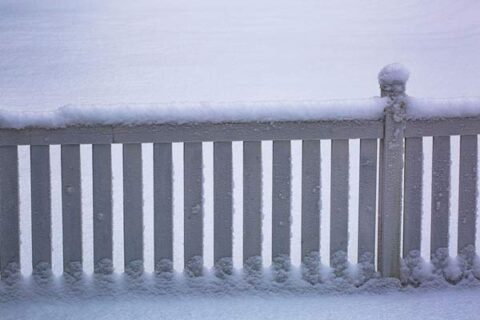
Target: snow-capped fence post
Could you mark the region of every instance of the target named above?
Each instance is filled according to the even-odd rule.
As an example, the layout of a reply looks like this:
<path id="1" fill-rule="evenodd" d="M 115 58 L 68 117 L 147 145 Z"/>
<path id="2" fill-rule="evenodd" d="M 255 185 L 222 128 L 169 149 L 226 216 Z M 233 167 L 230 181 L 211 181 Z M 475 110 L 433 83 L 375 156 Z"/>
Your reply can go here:
<path id="1" fill-rule="evenodd" d="M 402 175 L 404 156 L 404 145 L 403 140 L 406 123 L 405 118 L 405 87 L 409 74 L 407 70 L 400 64 L 391 64 L 383 68 L 378 76 L 382 97 L 389 97 L 390 101 L 385 109 L 384 128 L 384 135 L 380 145 L 379 208 L 378 268 L 383 277 L 400 277 L 400 252 L 402 193 Z"/>

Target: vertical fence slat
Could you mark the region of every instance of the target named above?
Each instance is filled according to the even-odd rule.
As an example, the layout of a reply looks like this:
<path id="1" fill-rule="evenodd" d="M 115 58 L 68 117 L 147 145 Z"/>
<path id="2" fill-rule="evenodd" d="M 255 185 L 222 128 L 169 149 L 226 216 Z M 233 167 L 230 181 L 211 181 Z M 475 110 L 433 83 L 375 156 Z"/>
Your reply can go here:
<path id="1" fill-rule="evenodd" d="M 124 257 L 125 271 L 135 273 L 143 271 L 143 204 L 142 161 L 142 149 L 141 144 L 133 143 L 133 144 L 123 144 L 123 189 L 124 193 L 123 197 L 124 205 Z"/>
<path id="2" fill-rule="evenodd" d="M 31 206 L 32 246 L 32 267 L 35 269 L 51 268 L 52 259 L 51 236 L 51 196 L 50 173 L 50 162 L 49 145 L 45 146 L 31 146 L 30 151 L 31 155 L 30 159 L 31 165 Z M 44 267 L 39 264 L 46 264 Z"/>
<path id="3" fill-rule="evenodd" d="M 378 226 L 378 268 L 383 277 L 400 277 L 401 236 L 401 224 L 402 202 L 403 191 L 402 190 L 404 152 L 404 136 L 405 122 L 403 113 L 405 108 L 404 102 L 393 100 L 391 104 L 385 108 L 384 131 L 384 136 L 380 143 L 379 183 Z M 387 88 L 397 88 L 400 86 L 396 85 Z M 382 87 L 382 97 L 385 94 Z"/>
<path id="4" fill-rule="evenodd" d="M 63 229 L 63 256 L 64 272 L 71 275 L 76 276 L 82 271 L 82 221 L 81 198 L 80 151 L 80 145 L 61 145 L 61 162 L 62 184 L 62 207 Z"/>
<path id="5" fill-rule="evenodd" d="M 253 258 L 261 256 L 262 236 L 262 153 L 261 142 L 257 141 L 245 141 L 243 144 L 243 258 L 244 264 Z"/>
<path id="6" fill-rule="evenodd" d="M 290 141 L 273 141 L 273 162 L 272 175 L 273 179 L 272 190 L 272 259 L 281 256 L 290 256 L 290 215 L 291 193 L 290 187 L 291 183 L 291 145 Z"/>
<path id="7" fill-rule="evenodd" d="M 113 254 L 112 205 L 112 169 L 111 148 L 111 144 L 93 144 L 92 149 L 93 191 L 93 221 L 94 243 L 94 264 L 96 273 L 109 273 L 113 271 L 112 258 Z"/>
<path id="8" fill-rule="evenodd" d="M 374 254 L 375 252 L 376 200 L 377 152 L 377 139 L 360 139 L 359 189 L 359 193 L 358 240 L 358 259 L 364 259 L 366 254 Z"/>
<path id="9" fill-rule="evenodd" d="M 203 185 L 202 162 L 202 143 L 198 142 L 188 142 L 184 144 L 184 257 L 185 269 L 188 274 L 195 276 L 201 275 L 203 270 L 203 211 L 202 190 Z"/>
<path id="10" fill-rule="evenodd" d="M 19 229 L 19 192 L 18 169 L 18 150 L 17 146 L 1 146 L 0 149 L 0 236 L 0 271 L 2 278 L 7 276 L 10 271 L 18 271 L 20 266 L 20 254 L 19 250 L 20 246 Z M 9 270 L 12 268 L 16 270 Z"/>
<path id="11" fill-rule="evenodd" d="M 214 145 L 214 260 L 216 264 L 223 258 L 232 258 L 232 240 L 233 206 L 232 189 L 233 185 L 232 160 L 232 142 L 215 142 Z M 232 266 L 225 266 L 227 269 Z M 223 270 L 228 272 L 230 270 Z"/>
<path id="12" fill-rule="evenodd" d="M 423 143 L 421 137 L 405 138 L 405 164 L 404 187 L 404 196 L 403 237 L 403 257 L 407 257 L 412 250 L 421 250 L 421 228 L 422 206 L 422 187 L 423 165 Z"/>
<path id="13" fill-rule="evenodd" d="M 158 143 L 154 145 L 154 254 L 155 268 L 157 272 L 162 271 L 172 271 L 173 265 L 171 264 L 173 260 L 173 181 L 172 158 L 172 143 Z"/>
<path id="14" fill-rule="evenodd" d="M 320 237 L 320 140 L 304 140 L 302 143 L 302 215 L 301 238 L 301 244 L 302 260 L 313 252 L 319 253 Z"/>
<path id="15" fill-rule="evenodd" d="M 461 136 L 460 149 L 460 156 L 459 205 L 458 228 L 458 251 L 459 253 L 469 245 L 475 245 L 477 206 L 477 176 L 478 152 L 477 135 L 470 135 L 466 136 Z"/>
<path id="16" fill-rule="evenodd" d="M 341 140 L 332 140 L 331 149 L 331 196 L 330 241 L 330 255 L 332 259 L 335 254 L 340 251 L 347 253 L 348 245 L 348 212 L 349 184 L 348 180 L 349 174 L 349 140 L 339 139 Z"/>
<path id="17" fill-rule="evenodd" d="M 431 224 L 431 254 L 435 254 L 439 248 L 448 248 L 449 236 L 449 214 L 450 180 L 450 136 L 439 136 L 433 138 L 433 151 L 432 156 L 433 160 L 432 167 L 432 201 Z"/>

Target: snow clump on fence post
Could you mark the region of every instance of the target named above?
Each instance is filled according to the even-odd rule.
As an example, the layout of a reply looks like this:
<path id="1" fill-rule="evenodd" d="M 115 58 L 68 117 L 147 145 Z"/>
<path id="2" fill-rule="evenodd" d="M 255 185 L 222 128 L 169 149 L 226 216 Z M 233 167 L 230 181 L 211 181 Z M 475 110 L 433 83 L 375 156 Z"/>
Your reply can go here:
<path id="1" fill-rule="evenodd" d="M 399 63 L 392 63 L 382 68 L 378 75 L 378 80 L 380 85 L 381 93 L 381 97 L 388 97 L 392 98 L 405 95 L 406 86 L 406 82 L 408 81 L 410 73 L 406 67 Z"/>

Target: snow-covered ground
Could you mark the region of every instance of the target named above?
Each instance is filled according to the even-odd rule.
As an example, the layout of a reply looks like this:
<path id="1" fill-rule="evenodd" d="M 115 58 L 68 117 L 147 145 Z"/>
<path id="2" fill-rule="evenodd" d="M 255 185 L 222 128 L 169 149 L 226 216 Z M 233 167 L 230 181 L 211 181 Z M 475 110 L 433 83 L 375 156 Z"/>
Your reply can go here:
<path id="1" fill-rule="evenodd" d="M 411 319 L 434 320 L 477 320 L 480 312 L 480 289 L 454 289 L 450 288 L 440 291 L 373 293 L 347 295 L 285 296 L 228 296 L 220 298 L 202 297 L 169 297 L 131 296 L 120 298 L 105 297 L 100 299 L 57 301 L 50 300 L 2 305 L 0 318 L 4 320 L 67 319 L 84 320 L 163 319 L 200 319 L 204 320 L 233 319 L 262 319 L 289 320 L 293 319 L 332 320 L 342 319 L 347 320 L 363 319 L 374 320 L 406 320 Z"/>
<path id="2" fill-rule="evenodd" d="M 226 101 L 303 100 L 361 98 L 379 95 L 376 73 L 387 63 L 400 62 L 408 66 L 412 72 L 407 92 L 416 97 L 445 97 L 478 96 L 480 84 L 480 2 L 474 0 L 440 1 L 412 0 L 378 1 L 256 0 L 229 1 L 153 0 L 119 1 L 69 0 L 65 1 L 1 0 L 0 5 L 0 108 L 52 109 L 68 104 L 103 104 L 156 103 L 175 101 Z"/>

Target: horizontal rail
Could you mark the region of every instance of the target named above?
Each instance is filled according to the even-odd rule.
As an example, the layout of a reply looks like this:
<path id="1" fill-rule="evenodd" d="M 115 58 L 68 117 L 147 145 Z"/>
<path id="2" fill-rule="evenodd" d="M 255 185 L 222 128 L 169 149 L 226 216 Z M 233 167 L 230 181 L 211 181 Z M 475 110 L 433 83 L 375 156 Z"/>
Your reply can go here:
<path id="1" fill-rule="evenodd" d="M 413 137 L 434 136 L 468 135 L 480 134 L 480 117 L 464 117 L 460 118 L 427 119 L 423 120 L 410 120 L 406 122 L 405 137 L 409 138 Z"/>
<path id="2" fill-rule="evenodd" d="M 162 124 L 138 126 L 79 126 L 54 129 L 42 129 L 38 128 L 22 129 L 0 129 L 0 146 L 15 145 L 89 144 L 134 143 L 161 143 L 184 142 L 221 141 L 238 141 L 331 139 L 377 139 L 383 137 L 384 124 L 383 120 L 352 120 L 330 121 L 294 121 L 274 122 L 214 123 Z M 468 118 L 454 118 L 411 120 L 406 121 L 405 137 L 464 135 L 480 134 L 480 117 L 472 117 Z"/>
<path id="3" fill-rule="evenodd" d="M 162 124 L 155 125 L 133 126 L 74 127 L 70 127 L 58 129 L 0 129 L 0 145 L 41 145 L 64 144 L 79 144 L 144 143 L 196 142 L 209 141 L 244 141 L 314 139 L 344 139 L 381 138 L 383 134 L 383 122 L 379 120 L 343 120 L 341 121 L 308 121 L 302 122 L 296 121 L 274 122 L 217 123 Z"/>

